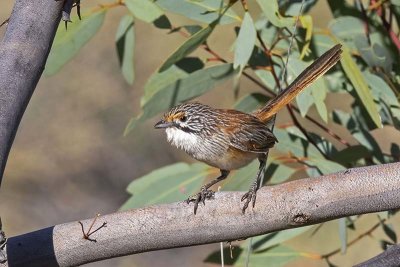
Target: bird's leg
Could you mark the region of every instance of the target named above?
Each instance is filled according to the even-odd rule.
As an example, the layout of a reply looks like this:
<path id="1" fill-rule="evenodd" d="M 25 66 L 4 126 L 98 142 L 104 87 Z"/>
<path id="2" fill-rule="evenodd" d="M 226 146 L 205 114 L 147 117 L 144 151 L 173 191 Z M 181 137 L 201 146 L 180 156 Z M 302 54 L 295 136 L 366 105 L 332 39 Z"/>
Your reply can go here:
<path id="1" fill-rule="evenodd" d="M 202 186 L 200 190 L 200 192 L 195 195 L 190 197 L 187 199 L 187 203 L 193 202 L 195 203 L 194 208 L 194 214 L 196 214 L 199 202 L 203 202 L 203 204 L 205 204 L 205 200 L 208 199 L 212 198 L 214 196 L 214 192 L 211 190 L 209 190 L 210 187 L 219 182 L 225 179 L 226 179 L 229 174 L 229 171 L 225 170 L 220 170 L 221 174 L 219 177 Z"/>
<path id="2" fill-rule="evenodd" d="M 255 206 L 257 190 L 259 189 L 261 185 L 261 181 L 264 176 L 264 171 L 266 164 L 266 155 L 268 154 L 264 154 L 258 158 L 260 163 L 256 178 L 250 187 L 249 191 L 242 196 L 241 201 L 242 201 L 246 200 L 242 209 L 243 214 L 244 214 L 251 200 L 252 202 L 253 209 Z"/>

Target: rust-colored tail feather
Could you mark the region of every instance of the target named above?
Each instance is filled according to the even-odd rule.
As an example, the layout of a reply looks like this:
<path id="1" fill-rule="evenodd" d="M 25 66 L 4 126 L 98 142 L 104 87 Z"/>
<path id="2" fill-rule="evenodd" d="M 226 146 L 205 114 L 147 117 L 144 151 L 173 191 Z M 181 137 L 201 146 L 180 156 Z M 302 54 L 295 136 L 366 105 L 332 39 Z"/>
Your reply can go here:
<path id="1" fill-rule="evenodd" d="M 337 44 L 318 58 L 299 75 L 289 86 L 273 99 L 269 102 L 262 108 L 254 112 L 254 115 L 262 121 L 267 121 L 274 115 L 282 108 L 292 101 L 301 91 L 307 87 L 326 72 L 337 63 L 340 59 L 342 51 L 341 49 L 342 45 Z"/>

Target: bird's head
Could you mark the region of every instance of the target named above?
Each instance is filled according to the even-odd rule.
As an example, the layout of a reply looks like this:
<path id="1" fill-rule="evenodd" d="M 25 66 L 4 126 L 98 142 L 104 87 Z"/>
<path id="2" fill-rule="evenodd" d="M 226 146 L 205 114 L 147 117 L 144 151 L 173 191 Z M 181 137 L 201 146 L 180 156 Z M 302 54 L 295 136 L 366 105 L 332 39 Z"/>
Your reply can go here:
<path id="1" fill-rule="evenodd" d="M 156 123 L 154 127 L 157 129 L 162 129 L 175 128 L 183 131 L 189 133 L 197 133 L 203 130 L 206 123 L 207 115 L 211 114 L 212 110 L 209 106 L 201 104 L 197 102 L 192 102 L 190 103 L 186 103 L 176 106 L 166 113 L 164 114 L 163 119 Z"/>

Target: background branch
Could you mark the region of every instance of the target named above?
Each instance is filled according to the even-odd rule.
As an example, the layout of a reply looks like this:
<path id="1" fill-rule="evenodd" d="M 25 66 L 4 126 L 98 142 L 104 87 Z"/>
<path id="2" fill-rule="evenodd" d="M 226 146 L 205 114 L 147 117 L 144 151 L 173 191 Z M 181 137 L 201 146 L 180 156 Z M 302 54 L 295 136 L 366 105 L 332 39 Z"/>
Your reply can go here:
<path id="1" fill-rule="evenodd" d="M 243 192 L 216 193 L 216 199 L 208 201 L 205 206 L 200 207 L 196 216 L 192 212 L 192 208 L 183 202 L 154 206 L 106 215 L 98 218 L 95 228 L 107 221 L 107 226 L 90 236 L 98 242 L 85 241 L 78 221 L 47 228 L 34 232 L 10 238 L 7 247 L 9 266 L 52 266 L 74 266 L 109 258 L 155 250 L 237 240 L 274 231 L 318 223 L 342 217 L 400 208 L 400 163 L 387 164 L 351 169 L 341 172 L 316 178 L 307 178 L 273 186 L 264 187 L 259 191 L 255 209 L 250 209 L 242 216 L 240 199 Z M 91 223 L 92 219 L 83 221 L 86 230 Z"/>
<path id="2" fill-rule="evenodd" d="M 60 18 L 63 1 L 45 0 L 30 1 L 20 0 L 16 0 L 11 17 L 7 26 L 7 30 L 0 45 L 0 185 L 2 179 L 8 155 L 16 133 L 19 124 L 27 105 L 43 71 Z"/>

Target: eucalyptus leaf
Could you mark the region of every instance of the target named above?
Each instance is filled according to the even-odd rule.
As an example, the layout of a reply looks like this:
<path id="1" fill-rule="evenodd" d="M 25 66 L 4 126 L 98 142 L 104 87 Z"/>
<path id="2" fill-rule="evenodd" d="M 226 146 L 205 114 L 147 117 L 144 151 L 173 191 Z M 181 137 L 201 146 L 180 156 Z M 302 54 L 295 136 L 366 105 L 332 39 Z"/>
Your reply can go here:
<path id="1" fill-rule="evenodd" d="M 257 2 L 261 8 L 264 14 L 267 18 L 269 22 L 270 22 L 275 26 L 279 28 L 286 27 L 291 27 L 293 26 L 295 22 L 295 18 L 293 17 L 284 17 L 280 14 L 279 9 L 278 1 L 276 0 L 267 0 L 269 1 L 261 0 L 257 0 Z"/>
<path id="2" fill-rule="evenodd" d="M 300 110 L 300 114 L 304 117 L 307 113 L 310 107 L 315 103 L 318 112 L 322 119 L 327 122 L 328 118 L 327 109 L 324 101 L 326 97 L 326 93 L 327 89 L 325 84 L 323 78 L 320 78 L 299 94 L 296 98 L 296 102 Z M 288 82 L 290 83 L 306 68 L 308 64 L 296 58 L 290 58 L 287 69 L 288 75 Z"/>
<path id="3" fill-rule="evenodd" d="M 303 15 L 305 16 L 300 16 L 299 19 L 301 23 L 303 28 L 305 28 L 306 32 L 305 37 L 305 42 L 302 48 L 300 56 L 300 59 L 303 59 L 310 51 L 309 47 L 311 42 L 313 30 L 313 23 L 312 16 L 308 15 Z"/>
<path id="4" fill-rule="evenodd" d="M 254 237 L 252 242 L 253 246 L 252 250 L 255 252 L 263 251 L 264 250 L 283 243 L 284 242 L 296 237 L 304 233 L 314 227 L 315 226 L 306 226 L 302 227 L 283 230 L 281 231 L 269 233 L 265 235 Z M 247 246 L 247 244 L 243 243 L 242 247 L 244 250 Z"/>
<path id="5" fill-rule="evenodd" d="M 134 80 L 134 47 L 135 43 L 134 36 L 134 21 L 132 16 L 126 15 L 121 19 L 116 35 L 116 44 L 118 56 L 122 73 L 126 81 L 130 84 L 132 84 Z"/>
<path id="6" fill-rule="evenodd" d="M 45 75 L 52 75 L 56 73 L 70 60 L 77 55 L 80 49 L 95 35 L 102 25 L 105 17 L 105 10 L 101 10 L 82 17 L 84 18 L 80 20 L 76 17 L 72 18 L 74 22 L 69 24 L 68 30 L 65 29 L 64 25 L 60 23 L 47 61 L 46 66 L 44 71 Z"/>
<path id="7" fill-rule="evenodd" d="M 306 253 L 297 252 L 285 246 L 277 246 L 269 249 L 265 251 L 257 253 L 251 253 L 250 258 L 249 266 L 254 267 L 265 267 L 267 262 L 269 267 L 281 267 L 297 258 L 297 257 L 306 255 Z M 246 253 L 241 253 L 239 257 L 233 266 L 245 266 L 247 255 L 246 257 Z"/>
<path id="8" fill-rule="evenodd" d="M 165 10 L 174 13 L 179 14 L 193 20 L 199 21 L 205 23 L 210 23 L 216 20 L 219 16 L 220 9 L 221 5 L 221 1 L 211 0 L 194 1 L 170 0 L 156 0 L 155 3 Z M 226 24 L 241 21 L 240 17 L 230 8 L 228 11 L 223 14 L 219 21 L 220 24 Z"/>
<path id="9" fill-rule="evenodd" d="M 149 0 L 125 0 L 125 4 L 129 11 L 137 18 L 145 22 L 146 22 L 150 23 L 155 21 L 163 15 L 164 13 L 160 7 L 156 5 L 153 1 Z"/>
<path id="10" fill-rule="evenodd" d="M 143 108 L 140 115 L 130 120 L 125 130 L 125 135 L 129 133 L 138 123 L 143 121 L 184 101 L 189 100 L 203 94 L 212 89 L 217 85 L 231 77 L 238 72 L 233 69 L 232 64 L 223 64 L 199 70 L 192 73 L 186 77 L 178 79 L 171 83 L 167 84 L 163 87 L 159 87 L 147 96 L 145 100 L 141 102 Z"/>
<path id="11" fill-rule="evenodd" d="M 235 109 L 243 112 L 250 113 L 267 104 L 267 103 L 270 99 L 270 98 L 263 94 L 259 93 L 252 93 L 247 95 L 246 95 L 237 101 L 234 106 Z"/>
<path id="12" fill-rule="evenodd" d="M 341 246 L 341 252 L 342 254 L 346 253 L 347 247 L 347 227 L 346 218 L 340 218 L 339 220 L 338 218 L 339 226 L 339 235 Z"/>
<path id="13" fill-rule="evenodd" d="M 254 27 L 254 23 L 253 20 L 248 12 L 245 13 L 239 33 L 235 43 L 234 57 L 234 61 L 233 65 L 235 69 L 239 67 L 242 71 L 245 66 L 250 58 L 253 50 L 256 39 L 256 31 Z"/>
<path id="14" fill-rule="evenodd" d="M 154 73 L 147 81 L 144 87 L 144 94 L 142 98 L 141 99 L 141 106 L 143 107 L 144 105 L 155 93 L 180 79 L 187 77 L 188 75 L 186 72 L 179 68 L 174 65 L 167 70 L 161 73 L 157 72 Z"/>
<path id="15" fill-rule="evenodd" d="M 184 163 L 177 163 L 155 170 L 144 176 L 134 180 L 128 187 L 127 191 L 133 195 L 120 209 L 123 210 L 163 203 L 169 203 L 185 199 L 196 192 L 204 181 L 205 178 L 211 173 L 210 169 L 207 165 L 200 163 L 195 163 L 191 165 Z"/>
<path id="16" fill-rule="evenodd" d="M 377 108 L 375 104 L 370 90 L 367 83 L 364 78 L 359 68 L 351 56 L 349 49 L 345 46 L 343 46 L 342 60 L 340 61 L 345 72 L 355 89 L 360 101 L 364 106 L 372 120 L 378 128 L 382 128 L 382 123 Z"/>
<path id="17" fill-rule="evenodd" d="M 188 39 L 171 55 L 168 58 L 162 65 L 159 70 L 159 72 L 162 72 L 166 70 L 170 67 L 175 63 L 191 53 L 192 52 L 198 47 L 206 41 L 208 37 L 212 32 L 215 26 L 214 22 L 213 24 L 211 24 L 199 31 L 194 34 Z"/>

